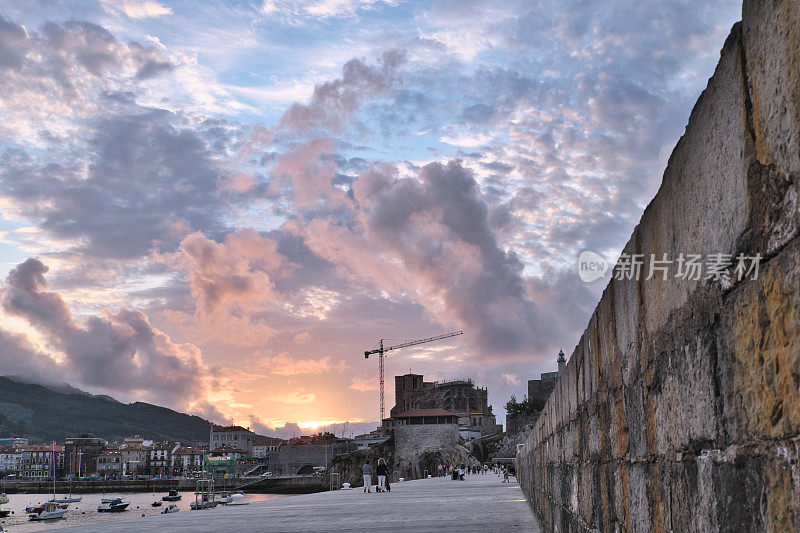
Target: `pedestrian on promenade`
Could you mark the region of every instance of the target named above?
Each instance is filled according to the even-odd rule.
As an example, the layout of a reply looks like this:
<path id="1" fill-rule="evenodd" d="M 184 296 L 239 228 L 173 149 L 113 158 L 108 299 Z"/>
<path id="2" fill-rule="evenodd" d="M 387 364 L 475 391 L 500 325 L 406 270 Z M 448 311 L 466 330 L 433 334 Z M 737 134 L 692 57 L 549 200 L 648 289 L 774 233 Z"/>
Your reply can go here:
<path id="1" fill-rule="evenodd" d="M 370 459 L 366 459 L 365 463 L 362 467 L 362 471 L 364 483 L 364 492 L 370 492 L 373 470 L 373 469 L 370 463 Z"/>
<path id="2" fill-rule="evenodd" d="M 449 470 L 451 477 L 451 481 L 455 481 L 457 478 L 457 471 L 452 464 L 449 469 Z"/>
<path id="3" fill-rule="evenodd" d="M 443 470 L 443 466 L 441 463 L 437 465 L 438 478 L 439 477 L 443 477 L 444 473 Z"/>
<path id="4" fill-rule="evenodd" d="M 376 491 L 379 492 L 386 492 L 386 478 L 388 473 L 388 469 L 384 458 L 380 458 L 377 463 L 377 467 L 378 485 Z"/>

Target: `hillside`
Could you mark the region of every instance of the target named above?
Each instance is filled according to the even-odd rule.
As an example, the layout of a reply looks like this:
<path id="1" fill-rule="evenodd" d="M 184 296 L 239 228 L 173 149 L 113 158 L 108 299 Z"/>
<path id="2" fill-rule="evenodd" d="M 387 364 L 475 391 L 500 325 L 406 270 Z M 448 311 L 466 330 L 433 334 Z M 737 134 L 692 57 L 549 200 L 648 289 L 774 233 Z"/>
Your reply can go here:
<path id="1" fill-rule="evenodd" d="M 106 396 L 94 396 L 74 388 L 61 388 L 61 392 L 39 385 L 24 383 L 0 376 L 0 436 L 26 436 L 33 442 L 63 441 L 67 437 L 74 437 L 86 432 L 111 441 L 134 435 L 160 441 L 207 442 L 211 423 L 203 418 L 178 412 L 162 407 L 140 402 L 125 404 Z"/>

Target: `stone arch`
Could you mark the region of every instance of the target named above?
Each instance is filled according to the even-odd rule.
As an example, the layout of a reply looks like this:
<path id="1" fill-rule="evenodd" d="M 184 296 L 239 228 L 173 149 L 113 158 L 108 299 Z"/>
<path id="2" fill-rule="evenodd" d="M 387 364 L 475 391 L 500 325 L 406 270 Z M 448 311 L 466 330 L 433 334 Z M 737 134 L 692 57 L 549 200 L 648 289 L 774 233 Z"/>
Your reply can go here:
<path id="1" fill-rule="evenodd" d="M 298 470 L 297 475 L 310 475 L 314 474 L 314 469 L 313 465 L 308 464 L 303 466 Z"/>

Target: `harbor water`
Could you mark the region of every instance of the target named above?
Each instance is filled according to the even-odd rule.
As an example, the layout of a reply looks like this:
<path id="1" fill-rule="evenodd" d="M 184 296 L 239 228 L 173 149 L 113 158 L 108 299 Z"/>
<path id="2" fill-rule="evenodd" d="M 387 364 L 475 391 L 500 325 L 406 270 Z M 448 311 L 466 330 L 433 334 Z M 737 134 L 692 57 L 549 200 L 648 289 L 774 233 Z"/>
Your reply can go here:
<path id="1" fill-rule="evenodd" d="M 140 493 L 100 494 L 83 494 L 81 502 L 69 504 L 68 510 L 63 519 L 43 521 L 30 521 L 24 508 L 44 502 L 52 498 L 52 494 L 9 494 L 9 503 L 0 506 L 3 510 L 10 509 L 14 513 L 0 520 L 0 524 L 8 533 L 17 532 L 22 533 L 43 531 L 68 527 L 75 527 L 113 521 L 160 514 L 161 510 L 172 504 L 177 504 L 182 512 L 201 513 L 214 513 L 214 509 L 195 511 L 190 511 L 190 504 L 195 501 L 194 491 L 181 491 L 182 499 L 175 502 L 162 502 L 162 507 L 151 507 L 153 501 L 160 501 L 165 492 L 156 492 L 155 497 L 152 492 Z M 126 511 L 109 513 L 96 511 L 102 498 L 108 498 L 113 496 L 120 496 L 130 503 Z M 290 495 L 276 494 L 245 494 L 245 502 L 263 501 L 287 497 Z"/>

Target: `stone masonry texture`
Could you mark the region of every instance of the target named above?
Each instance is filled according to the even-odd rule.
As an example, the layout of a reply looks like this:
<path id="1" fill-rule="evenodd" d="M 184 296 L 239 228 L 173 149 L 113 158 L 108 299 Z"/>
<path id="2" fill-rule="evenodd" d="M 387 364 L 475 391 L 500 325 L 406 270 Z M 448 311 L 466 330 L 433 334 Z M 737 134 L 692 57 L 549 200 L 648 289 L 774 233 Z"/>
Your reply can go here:
<path id="1" fill-rule="evenodd" d="M 742 21 L 734 26 L 722 50 L 718 66 L 691 113 L 686 130 L 671 155 L 660 189 L 646 210 L 623 252 L 645 255 L 644 273 L 650 254 L 675 258 L 681 253 L 762 254 L 758 279 L 689 281 L 674 277 L 610 281 L 539 419 L 517 455 L 520 483 L 545 531 L 800 531 L 800 205 L 800 3 L 796 0 L 744 0 Z"/>

